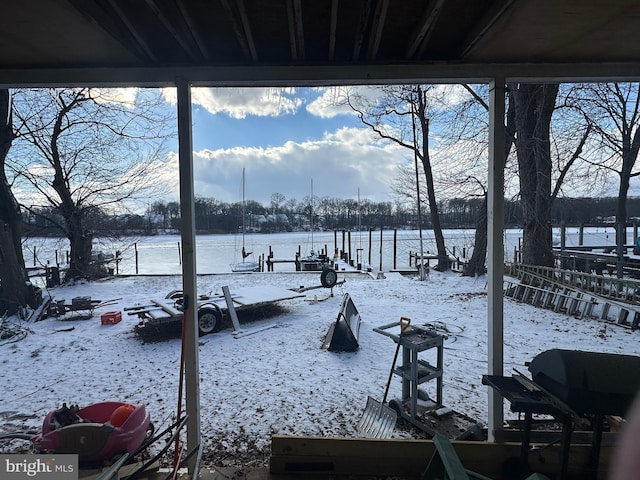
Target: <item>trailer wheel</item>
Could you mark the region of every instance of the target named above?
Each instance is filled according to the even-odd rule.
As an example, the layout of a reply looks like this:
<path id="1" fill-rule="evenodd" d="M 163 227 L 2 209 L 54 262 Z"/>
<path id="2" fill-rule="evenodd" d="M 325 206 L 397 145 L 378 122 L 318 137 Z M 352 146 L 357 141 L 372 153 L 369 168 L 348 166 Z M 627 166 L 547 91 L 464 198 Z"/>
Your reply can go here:
<path id="1" fill-rule="evenodd" d="M 337 274 L 335 270 L 331 268 L 326 268 L 322 270 L 320 280 L 322 286 L 326 288 L 331 288 L 336 285 L 337 281 Z"/>
<path id="2" fill-rule="evenodd" d="M 198 311 L 198 327 L 199 335 L 202 336 L 218 331 L 220 328 L 222 319 L 222 315 L 219 309 L 214 306 L 203 306 Z"/>
<path id="3" fill-rule="evenodd" d="M 179 299 L 183 297 L 183 291 L 181 290 L 174 290 L 170 292 L 165 296 L 165 299 L 170 299 L 174 300 Z"/>

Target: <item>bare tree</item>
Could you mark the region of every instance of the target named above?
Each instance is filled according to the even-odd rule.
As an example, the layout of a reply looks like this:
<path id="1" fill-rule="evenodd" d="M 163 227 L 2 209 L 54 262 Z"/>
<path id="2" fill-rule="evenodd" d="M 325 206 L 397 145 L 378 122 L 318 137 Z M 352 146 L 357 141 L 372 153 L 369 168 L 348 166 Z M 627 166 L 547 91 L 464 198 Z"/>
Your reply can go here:
<path id="1" fill-rule="evenodd" d="M 579 84 L 573 88 L 567 103 L 576 108 L 589 119 L 600 141 L 599 159 L 596 163 L 617 174 L 619 178 L 618 197 L 615 214 L 617 254 L 619 259 L 618 266 L 618 276 L 622 276 L 622 259 L 626 242 L 627 202 L 631 178 L 640 175 L 640 170 L 637 166 L 638 154 L 640 150 L 640 83 L 610 83 L 606 84 Z"/>
<path id="2" fill-rule="evenodd" d="M 433 170 L 429 152 L 430 122 L 437 114 L 436 105 L 433 101 L 433 86 L 411 85 L 409 86 L 386 86 L 378 88 L 378 95 L 373 99 L 364 95 L 359 90 L 345 90 L 344 102 L 357 114 L 361 122 L 368 127 L 381 138 L 392 142 L 411 151 L 411 159 L 415 155 L 421 164 L 425 180 L 430 218 L 435 237 L 438 260 L 437 269 L 441 271 L 448 270 L 450 266 L 439 217 Z M 412 135 L 415 124 L 416 136 Z"/>
<path id="3" fill-rule="evenodd" d="M 93 235 L 85 221 L 96 210 L 115 212 L 138 199 L 148 200 L 150 196 L 158 193 L 158 185 L 154 183 L 154 169 L 159 165 L 159 155 L 167 137 L 168 111 L 159 110 L 160 101 L 159 92 L 139 91 L 135 100 L 126 102 L 116 96 L 117 91 L 86 89 L 41 89 L 17 91 L 14 107 L 17 150 L 11 155 L 10 164 L 17 181 L 31 197 L 22 204 L 28 211 L 35 213 L 43 210 L 35 208 L 40 203 L 53 207 L 63 220 L 48 218 L 70 242 L 70 263 L 66 279 L 101 276 L 105 270 L 98 264 L 92 263 L 92 249 Z"/>
<path id="4" fill-rule="evenodd" d="M 280 215 L 281 211 L 280 210 L 286 199 L 285 195 L 281 193 L 275 193 L 271 194 L 271 206 L 272 212 L 275 218 L 276 231 L 280 231 L 282 227 L 280 219 Z"/>
<path id="5" fill-rule="evenodd" d="M 550 126 L 559 87 L 557 84 L 510 84 L 509 89 L 509 100 L 513 105 L 515 113 L 516 136 L 515 140 L 520 182 L 520 193 L 524 216 L 523 235 L 522 260 L 525 264 L 553 266 L 551 221 L 550 220 L 552 173 L 552 165 L 550 141 Z"/>
<path id="6" fill-rule="evenodd" d="M 18 203 L 14 196 L 5 172 L 5 162 L 13 140 L 11 104 L 11 96 L 9 90 L 1 88 L 0 93 L 0 233 L 0 314 L 15 314 L 20 308 L 29 305 L 36 307 L 34 290 L 29 283 L 23 256 L 21 238 L 21 211 Z"/>

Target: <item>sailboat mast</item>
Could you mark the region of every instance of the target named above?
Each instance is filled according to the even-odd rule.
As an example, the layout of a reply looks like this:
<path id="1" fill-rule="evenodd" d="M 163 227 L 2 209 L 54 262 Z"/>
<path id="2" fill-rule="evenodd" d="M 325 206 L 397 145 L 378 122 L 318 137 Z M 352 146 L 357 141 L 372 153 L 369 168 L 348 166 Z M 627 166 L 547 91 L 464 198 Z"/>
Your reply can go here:
<path id="1" fill-rule="evenodd" d="M 242 247 L 243 259 L 244 261 L 245 243 L 245 168 L 243 168 L 242 177 Z"/>
<path id="2" fill-rule="evenodd" d="M 313 179 L 311 179 L 311 192 L 310 213 L 311 239 L 311 252 L 312 256 L 315 252 L 314 247 L 314 223 L 313 219 L 314 213 L 314 204 L 313 183 Z"/>
<path id="3" fill-rule="evenodd" d="M 362 249 L 362 239 L 361 218 L 361 210 L 360 195 L 360 191 L 359 186 L 357 191 L 358 195 L 358 223 L 359 243 L 359 248 Z"/>

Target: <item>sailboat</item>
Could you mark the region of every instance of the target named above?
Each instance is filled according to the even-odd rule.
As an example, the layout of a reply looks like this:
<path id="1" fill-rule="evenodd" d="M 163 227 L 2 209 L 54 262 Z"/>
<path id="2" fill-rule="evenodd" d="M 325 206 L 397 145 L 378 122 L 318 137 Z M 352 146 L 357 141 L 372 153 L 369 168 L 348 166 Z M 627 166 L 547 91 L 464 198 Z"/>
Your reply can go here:
<path id="1" fill-rule="evenodd" d="M 361 209 L 360 190 L 358 187 L 358 212 L 357 216 L 358 220 L 358 225 L 359 243 L 356 249 L 356 262 L 358 270 L 370 272 L 372 269 L 368 262 L 364 262 L 363 255 L 364 250 L 362 246 L 362 214 Z"/>
<path id="2" fill-rule="evenodd" d="M 298 259 L 300 271 L 321 271 L 328 261 L 326 255 L 317 255 L 314 249 L 314 207 L 313 184 L 313 178 L 311 181 L 311 194 L 310 217 L 311 243 L 311 249 L 309 255 Z"/>
<path id="3" fill-rule="evenodd" d="M 252 252 L 247 252 L 245 245 L 245 233 L 246 229 L 245 220 L 245 170 L 243 167 L 242 178 L 242 245 L 241 252 L 242 260 L 241 262 L 230 265 L 232 271 L 242 273 L 259 271 L 259 263 L 252 259 Z"/>

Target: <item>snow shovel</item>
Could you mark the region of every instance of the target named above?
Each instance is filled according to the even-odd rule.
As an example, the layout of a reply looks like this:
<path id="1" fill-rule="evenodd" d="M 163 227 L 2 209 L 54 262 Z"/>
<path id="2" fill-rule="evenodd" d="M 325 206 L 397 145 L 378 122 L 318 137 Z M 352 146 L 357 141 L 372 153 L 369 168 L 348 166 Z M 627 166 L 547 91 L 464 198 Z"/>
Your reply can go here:
<path id="1" fill-rule="evenodd" d="M 410 326 L 410 319 L 406 317 L 401 317 L 399 322 L 400 326 L 400 333 L 383 398 L 381 402 L 368 395 L 365 409 L 357 425 L 356 430 L 366 437 L 375 438 L 385 438 L 390 436 L 394 429 L 397 417 L 397 412 L 389 406 L 385 405 L 393 373 L 399 352 L 402 334 Z"/>

